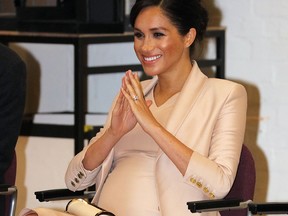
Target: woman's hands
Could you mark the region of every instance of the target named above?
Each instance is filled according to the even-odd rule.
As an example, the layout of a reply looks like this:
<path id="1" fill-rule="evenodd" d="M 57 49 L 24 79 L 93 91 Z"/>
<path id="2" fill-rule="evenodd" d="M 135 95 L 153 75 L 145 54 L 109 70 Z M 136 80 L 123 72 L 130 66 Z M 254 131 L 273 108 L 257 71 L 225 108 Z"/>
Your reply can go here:
<path id="1" fill-rule="evenodd" d="M 111 126 L 110 125 L 111 132 L 115 135 L 120 136 L 120 137 L 127 133 L 134 128 L 137 122 L 137 121 L 132 111 L 128 102 L 122 92 L 121 90 L 112 113 Z M 123 77 L 122 79 L 122 84 L 121 89 L 125 86 L 125 82 Z"/>
<path id="2" fill-rule="evenodd" d="M 173 135 L 160 125 L 151 112 L 149 108 L 153 102 L 150 100 L 145 100 L 143 93 L 142 87 L 137 73 L 134 73 L 130 70 L 126 72 L 126 73 L 122 80 L 122 85 L 121 90 L 112 114 L 111 125 L 108 131 L 112 132 L 114 138 L 118 139 L 120 138 L 134 128 L 137 123 L 141 126 L 146 133 L 150 135 L 162 150 L 170 159 L 176 166 L 183 175 L 185 174 L 187 167 L 193 151 L 181 142 Z M 118 142 L 113 142 L 113 147 L 114 145 Z"/>
<path id="3" fill-rule="evenodd" d="M 129 70 L 122 79 L 122 83 L 121 90 L 115 104 L 112 114 L 110 127 L 94 142 L 90 145 L 85 154 L 83 161 L 83 166 L 88 170 L 93 170 L 101 164 L 105 159 L 111 150 L 116 144 L 120 138 L 133 129 L 138 122 L 145 131 L 149 133 L 148 129 L 152 132 L 154 127 L 150 127 L 154 125 L 158 126 L 159 124 L 153 116 L 148 107 L 152 104 L 152 100 L 145 100 L 140 82 L 138 75 L 133 73 Z"/>
<path id="4" fill-rule="evenodd" d="M 122 83 L 121 90 L 114 109 L 112 114 L 111 125 L 110 129 L 113 134 L 121 137 L 122 136 L 127 133 L 134 128 L 137 122 L 141 125 L 142 128 L 146 131 L 153 122 L 157 122 L 150 111 L 148 107 L 152 104 L 152 100 L 145 100 L 139 78 L 137 73 L 132 73 L 132 71 L 128 70 L 125 75 L 122 79 Z"/>
<path id="5" fill-rule="evenodd" d="M 148 132 L 148 128 L 150 130 L 152 125 L 159 124 L 154 117 L 151 112 L 149 108 L 151 106 L 152 102 L 151 100 L 146 100 L 143 94 L 142 86 L 141 86 L 139 78 L 137 73 L 134 73 L 130 70 L 126 72 L 121 90 L 122 94 L 124 95 L 127 102 L 129 103 L 130 109 L 133 113 L 137 121 L 143 129 L 144 131 Z"/>

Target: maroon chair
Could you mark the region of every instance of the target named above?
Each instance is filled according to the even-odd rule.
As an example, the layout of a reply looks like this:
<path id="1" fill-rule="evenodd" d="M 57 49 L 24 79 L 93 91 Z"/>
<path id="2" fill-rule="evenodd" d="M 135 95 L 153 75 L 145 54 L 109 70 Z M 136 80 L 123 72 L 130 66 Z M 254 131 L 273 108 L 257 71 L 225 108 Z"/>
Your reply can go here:
<path id="1" fill-rule="evenodd" d="M 225 199 L 235 199 L 239 198 L 245 201 L 249 200 L 253 200 L 256 180 L 256 174 L 255 163 L 252 155 L 247 146 L 243 145 L 239 164 L 235 180 L 231 189 L 227 195 L 226 195 Z M 243 209 L 239 210 L 233 210 L 233 215 L 232 212 L 228 210 L 224 211 L 221 211 L 221 216 L 242 216 L 247 215 L 248 211 L 248 209 Z"/>
<path id="2" fill-rule="evenodd" d="M 16 177 L 17 161 L 16 153 L 14 150 L 14 153 L 13 158 L 9 167 L 4 175 L 4 181 L 10 185 L 15 185 Z"/>
<path id="3" fill-rule="evenodd" d="M 242 149 L 238 168 L 235 180 L 230 191 L 224 199 L 218 200 L 208 200 L 192 202 L 187 203 L 188 207 L 192 213 L 198 212 L 213 211 L 220 211 L 221 216 L 248 216 L 248 204 L 244 205 L 242 209 L 240 204 L 246 201 L 253 200 L 255 187 L 256 178 L 256 174 L 255 163 L 252 155 L 250 151 L 247 146 L 243 145 Z"/>
<path id="4" fill-rule="evenodd" d="M 5 216 L 14 216 L 15 214 L 17 198 L 17 189 L 15 185 L 16 176 L 17 160 L 16 156 L 16 152 L 14 150 L 14 153 L 13 158 L 9 167 L 5 173 L 4 176 L 4 182 L 7 184 L 0 184 L 0 195 L 6 197 L 5 201 L 6 203 L 5 212 Z"/>

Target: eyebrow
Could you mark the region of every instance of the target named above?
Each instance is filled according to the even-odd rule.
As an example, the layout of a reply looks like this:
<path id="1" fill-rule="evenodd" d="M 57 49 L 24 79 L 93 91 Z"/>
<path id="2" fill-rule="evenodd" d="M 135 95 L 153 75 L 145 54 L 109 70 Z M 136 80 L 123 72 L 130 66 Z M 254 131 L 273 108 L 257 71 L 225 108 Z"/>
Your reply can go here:
<path id="1" fill-rule="evenodd" d="M 155 31 L 159 30 L 168 31 L 166 28 L 160 27 L 157 27 L 149 29 L 151 31 Z M 134 28 L 134 30 L 142 32 L 140 29 L 136 28 Z"/>

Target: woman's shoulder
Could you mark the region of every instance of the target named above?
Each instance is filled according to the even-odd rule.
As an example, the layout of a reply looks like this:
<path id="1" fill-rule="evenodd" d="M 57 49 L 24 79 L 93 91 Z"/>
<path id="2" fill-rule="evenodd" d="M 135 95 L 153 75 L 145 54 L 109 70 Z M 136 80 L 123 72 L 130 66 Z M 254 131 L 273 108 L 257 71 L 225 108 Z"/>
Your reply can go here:
<path id="1" fill-rule="evenodd" d="M 207 87 L 213 91 L 218 92 L 228 92 L 226 93 L 233 92 L 237 92 L 241 94 L 246 94 L 246 90 L 244 86 L 240 83 L 235 81 L 225 79 L 215 78 L 210 78 L 208 79 L 207 80 Z"/>
<path id="2" fill-rule="evenodd" d="M 208 78 L 208 81 L 209 85 L 215 86 L 217 87 L 222 86 L 228 88 L 226 87 L 242 86 L 243 88 L 243 85 L 239 82 L 231 80 L 218 78 Z"/>

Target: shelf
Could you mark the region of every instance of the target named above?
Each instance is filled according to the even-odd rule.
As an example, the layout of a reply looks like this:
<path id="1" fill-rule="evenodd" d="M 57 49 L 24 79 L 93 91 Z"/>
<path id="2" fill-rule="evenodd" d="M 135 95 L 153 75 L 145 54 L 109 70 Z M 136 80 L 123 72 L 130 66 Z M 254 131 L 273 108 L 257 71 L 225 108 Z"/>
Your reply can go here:
<path id="1" fill-rule="evenodd" d="M 116 72 L 124 71 L 128 68 L 135 70 L 141 71 L 142 69 L 141 65 L 125 65 L 98 67 L 87 67 L 87 49 L 89 45 L 94 44 L 120 43 L 133 42 L 134 36 L 132 32 L 108 34 L 87 34 L 65 33 L 24 32 L 16 31 L 0 31 L 0 42 L 7 45 L 20 42 L 54 44 L 68 44 L 74 46 L 74 113 L 70 114 L 74 116 L 73 125 L 67 125 L 51 124 L 35 122 L 26 118 L 23 122 L 21 131 L 21 135 L 32 136 L 65 137 L 70 138 L 74 138 L 75 146 L 74 150 L 75 154 L 81 151 L 84 146 L 84 139 L 86 139 L 87 135 L 83 129 L 87 124 L 85 117 L 84 107 L 86 107 L 87 95 L 87 76 L 91 74 L 118 73 Z M 215 38 L 216 48 L 216 55 L 215 59 L 199 59 L 198 62 L 200 67 L 216 67 L 215 76 L 218 78 L 225 78 L 225 28 L 213 28 L 209 27 L 205 35 L 206 38 Z M 95 126 L 95 131 L 99 130 L 99 126 Z"/>
<path id="2" fill-rule="evenodd" d="M 44 137 L 67 138 L 74 138 L 74 113 L 37 113 L 39 114 L 25 116 L 23 120 L 20 134 L 23 136 L 32 136 Z M 90 139 L 91 135 L 95 135 L 95 133 L 99 131 L 103 124 L 104 124 L 108 114 L 86 114 L 85 117 L 85 121 L 86 123 L 83 129 L 85 135 L 85 139 Z"/>

